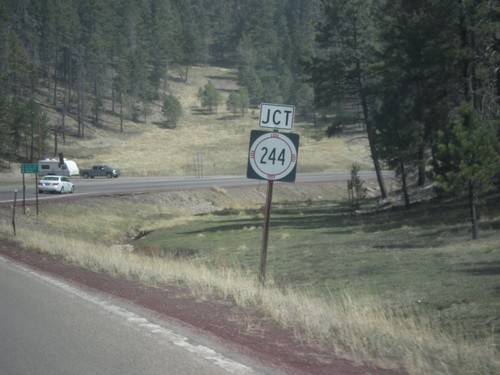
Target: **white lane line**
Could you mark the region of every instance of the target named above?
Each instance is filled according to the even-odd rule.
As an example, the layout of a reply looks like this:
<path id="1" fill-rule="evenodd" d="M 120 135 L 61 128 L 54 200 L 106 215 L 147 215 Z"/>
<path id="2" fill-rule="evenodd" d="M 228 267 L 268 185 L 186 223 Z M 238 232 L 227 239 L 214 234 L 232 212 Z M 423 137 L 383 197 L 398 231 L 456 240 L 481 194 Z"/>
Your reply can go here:
<path id="1" fill-rule="evenodd" d="M 134 313 L 88 293 L 83 290 L 51 277 L 43 274 L 17 263 L 12 262 L 1 256 L 0 260 L 13 266 L 49 284 L 59 288 L 84 300 L 92 303 L 100 307 L 106 311 L 122 318 L 128 323 L 138 328 L 155 335 L 204 359 L 218 366 L 232 374 L 241 375 L 256 375 L 253 369 L 226 357 L 212 349 L 202 345 L 190 343 L 188 338 L 173 331 L 151 322 L 149 320 Z"/>

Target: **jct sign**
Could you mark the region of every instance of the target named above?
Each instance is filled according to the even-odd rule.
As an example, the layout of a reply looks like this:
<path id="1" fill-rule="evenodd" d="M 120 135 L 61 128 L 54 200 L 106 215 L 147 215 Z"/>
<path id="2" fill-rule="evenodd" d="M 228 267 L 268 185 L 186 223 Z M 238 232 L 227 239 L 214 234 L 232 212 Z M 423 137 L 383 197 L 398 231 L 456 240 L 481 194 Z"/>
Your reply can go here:
<path id="1" fill-rule="evenodd" d="M 297 157 L 298 152 L 299 138 L 299 134 L 271 132 L 253 130 L 251 133 L 248 164 L 247 169 L 247 178 L 270 180 L 271 181 L 277 180 L 289 182 L 295 181 Z"/>
<path id="2" fill-rule="evenodd" d="M 295 107 L 291 105 L 286 105 L 270 104 L 262 103 L 260 109 L 259 126 L 265 128 L 281 129 L 288 130 L 292 130 L 294 117 Z"/>

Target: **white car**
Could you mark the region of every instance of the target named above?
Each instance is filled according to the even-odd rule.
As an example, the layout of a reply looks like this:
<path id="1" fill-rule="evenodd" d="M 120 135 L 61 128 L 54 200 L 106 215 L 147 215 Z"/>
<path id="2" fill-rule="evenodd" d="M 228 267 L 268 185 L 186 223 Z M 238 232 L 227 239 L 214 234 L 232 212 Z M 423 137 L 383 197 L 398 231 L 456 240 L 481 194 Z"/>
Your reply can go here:
<path id="1" fill-rule="evenodd" d="M 74 185 L 67 177 L 63 176 L 47 175 L 40 180 L 38 184 L 38 192 L 41 193 L 47 192 L 51 193 L 53 192 L 63 194 L 66 192 L 69 193 L 74 193 Z"/>

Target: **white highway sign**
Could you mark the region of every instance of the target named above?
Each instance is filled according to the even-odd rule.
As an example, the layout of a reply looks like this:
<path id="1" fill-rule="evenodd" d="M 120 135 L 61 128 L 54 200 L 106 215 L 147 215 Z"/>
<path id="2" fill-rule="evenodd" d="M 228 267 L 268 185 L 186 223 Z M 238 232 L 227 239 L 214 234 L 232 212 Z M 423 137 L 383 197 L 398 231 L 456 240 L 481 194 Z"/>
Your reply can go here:
<path id="1" fill-rule="evenodd" d="M 288 130 L 292 130 L 293 126 L 295 107 L 291 105 L 285 105 L 262 103 L 260 106 L 259 126 L 263 128 L 268 128 Z"/>
<path id="2" fill-rule="evenodd" d="M 299 140 L 299 135 L 291 133 L 265 132 L 267 131 L 252 130 L 251 134 L 249 152 L 249 158 L 247 168 L 247 177 L 255 179 L 276 180 L 291 182 L 295 181 L 297 159 Z"/>

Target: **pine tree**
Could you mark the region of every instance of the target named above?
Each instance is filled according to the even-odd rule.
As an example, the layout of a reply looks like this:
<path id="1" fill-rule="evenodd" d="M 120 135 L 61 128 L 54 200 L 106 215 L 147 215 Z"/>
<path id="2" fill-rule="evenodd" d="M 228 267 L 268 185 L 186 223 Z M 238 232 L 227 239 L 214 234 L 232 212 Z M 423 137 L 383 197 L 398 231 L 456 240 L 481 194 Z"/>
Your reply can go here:
<path id="1" fill-rule="evenodd" d="M 168 123 L 172 124 L 173 127 L 176 127 L 179 119 L 182 115 L 182 106 L 179 100 L 175 96 L 171 95 L 166 95 L 164 99 L 163 104 L 162 110 L 163 114 L 167 119 Z"/>
<path id="2" fill-rule="evenodd" d="M 238 26 L 236 14 L 237 14 L 238 2 L 234 0 L 230 1 L 226 0 L 216 0 L 212 1 L 213 5 L 208 9 L 211 32 L 213 39 L 209 48 L 214 61 L 217 63 L 225 64 L 228 57 L 231 54 L 235 52 L 238 41 L 238 37 L 237 28 Z"/>
<path id="3" fill-rule="evenodd" d="M 416 141 L 411 149 L 416 155 L 407 159 L 407 163 L 411 159 L 412 168 L 417 167 L 419 186 L 425 183 L 425 159 L 431 147 L 437 131 L 447 126 L 448 114 L 456 101 L 457 92 L 455 64 L 459 60 L 458 37 L 455 32 L 455 21 L 458 9 L 454 0 L 437 1 L 427 0 L 410 1 L 386 2 L 379 9 L 380 18 L 379 23 L 381 48 L 379 55 L 382 79 L 379 91 L 383 109 L 387 113 L 380 116 L 386 121 L 388 117 L 404 119 L 399 125 L 399 133 L 415 133 Z M 377 125 L 378 130 L 389 125 L 380 120 Z M 402 114 L 395 113 L 399 109 L 405 110 Z M 386 135 L 391 129 L 382 130 Z M 405 103 L 401 107 L 398 103 Z M 407 130 L 401 128 L 412 128 Z"/>
<path id="4" fill-rule="evenodd" d="M 240 111 L 242 116 L 246 113 L 249 107 L 250 103 L 249 95 L 247 90 L 243 87 L 239 90 L 239 109 Z"/>
<path id="5" fill-rule="evenodd" d="M 9 123 L 9 115 L 10 107 L 6 96 L 0 96 L 0 158 L 6 158 L 10 161 L 15 154 L 15 150 L 13 146 L 13 133 L 11 127 Z"/>
<path id="6" fill-rule="evenodd" d="M 202 28 L 204 25 L 204 17 L 202 12 L 197 12 L 198 8 L 191 2 L 197 2 L 194 0 L 188 0 L 178 3 L 179 11 L 182 16 L 182 31 L 180 35 L 181 39 L 180 45 L 181 53 L 180 61 L 185 67 L 185 75 L 184 79 L 187 83 L 188 77 L 189 67 L 195 63 L 201 60 L 204 43 L 202 36 Z"/>
<path id="7" fill-rule="evenodd" d="M 179 42 L 180 40 L 181 24 L 177 10 L 168 0 L 151 0 L 151 36 L 150 57 L 152 69 L 150 75 L 150 80 L 155 92 L 158 93 L 162 80 L 166 79 L 168 67 L 173 61 L 178 61 L 181 53 Z"/>
<path id="8" fill-rule="evenodd" d="M 355 210 L 360 209 L 360 203 L 366 196 L 367 189 L 364 185 L 364 183 L 359 176 L 360 168 L 359 164 L 353 162 L 351 169 L 351 178 L 348 182 L 349 200 L 351 207 Z"/>
<path id="9" fill-rule="evenodd" d="M 500 89 L 500 73 L 498 67 L 500 63 L 500 46 L 498 34 L 498 27 L 500 12 L 498 1 L 478 0 L 458 0 L 459 14 L 457 18 L 458 32 L 460 39 L 461 54 L 458 63 L 461 70 L 461 87 L 459 91 L 462 95 L 461 99 L 466 101 L 472 105 L 476 111 L 480 112 L 484 116 L 490 119 L 498 118 L 498 112 Z"/>
<path id="10" fill-rule="evenodd" d="M 308 42 L 297 44 L 293 37 L 302 36 L 301 31 L 311 34 L 309 18 L 310 8 L 314 7 L 315 2 L 300 2 L 252 0 L 253 1 L 242 1 L 240 13 L 239 42 L 237 50 L 238 56 L 238 69 L 240 85 L 248 89 L 251 104 L 257 105 L 263 102 L 269 102 L 297 104 L 299 100 L 298 93 L 303 83 L 303 77 L 302 66 L 298 63 L 305 54 L 299 50 L 303 47 L 309 49 L 311 40 L 305 37 L 300 40 Z M 303 23 L 298 22 L 296 18 L 301 19 Z M 292 21 L 292 16 L 296 17 Z"/>
<path id="11" fill-rule="evenodd" d="M 374 116 L 374 121 L 376 129 L 375 141 L 377 145 L 377 152 L 381 159 L 387 162 L 388 166 L 395 171 L 401 180 L 402 190 L 406 209 L 410 209 L 409 183 L 408 179 L 411 173 L 415 172 L 420 164 L 419 155 L 419 150 L 422 146 L 423 138 L 423 127 L 413 117 L 413 109 L 414 103 L 412 99 L 405 96 L 405 87 L 398 90 L 394 88 L 385 92 L 382 98 L 383 104 Z"/>
<path id="12" fill-rule="evenodd" d="M 226 102 L 226 105 L 227 109 L 233 113 L 235 116 L 239 109 L 239 100 L 240 102 L 239 94 L 236 92 L 231 92 L 228 96 L 228 98 Z"/>
<path id="13" fill-rule="evenodd" d="M 202 107 L 208 107 L 210 114 L 215 110 L 217 112 L 218 105 L 222 102 L 222 97 L 220 93 L 210 81 L 204 87 L 199 89 L 197 96 L 201 103 Z"/>
<path id="14" fill-rule="evenodd" d="M 440 131 L 438 135 L 439 139 L 433 172 L 435 178 L 441 188 L 460 196 L 465 191 L 469 204 L 472 235 L 473 240 L 478 238 L 477 213 L 477 204 L 480 198 L 480 194 L 494 189 L 493 178 L 500 168 L 500 151 L 495 129 L 487 122 L 481 119 L 471 105 L 462 103 L 451 123 L 450 128 L 446 131 Z"/>
<path id="15" fill-rule="evenodd" d="M 387 191 L 382 174 L 382 170 L 375 141 L 375 130 L 371 110 L 374 100 L 374 91 L 378 79 L 374 66 L 377 62 L 374 53 L 374 47 L 376 32 L 373 28 L 373 21 L 374 9 L 371 1 L 367 0 L 344 1 L 322 0 L 322 7 L 324 14 L 324 21 L 318 25 L 316 39 L 321 49 L 319 56 L 312 58 L 306 66 L 314 90 L 317 107 L 327 107 L 336 102 L 340 102 L 345 106 L 350 106 L 352 101 L 361 107 L 361 117 L 356 120 L 365 126 L 370 147 L 370 150 L 382 197 L 387 198 Z"/>
<path id="16" fill-rule="evenodd" d="M 33 67 L 28 54 L 16 32 L 12 30 L 8 37 L 8 53 L 6 57 L 6 82 L 9 89 L 9 94 L 15 97 L 21 97 L 27 94 L 27 89 L 29 89 L 31 85 L 31 81 L 33 73 Z"/>

